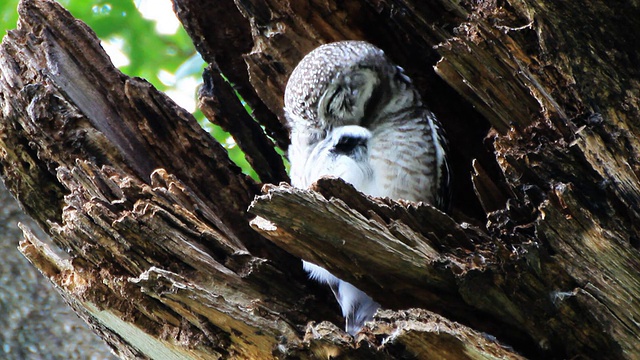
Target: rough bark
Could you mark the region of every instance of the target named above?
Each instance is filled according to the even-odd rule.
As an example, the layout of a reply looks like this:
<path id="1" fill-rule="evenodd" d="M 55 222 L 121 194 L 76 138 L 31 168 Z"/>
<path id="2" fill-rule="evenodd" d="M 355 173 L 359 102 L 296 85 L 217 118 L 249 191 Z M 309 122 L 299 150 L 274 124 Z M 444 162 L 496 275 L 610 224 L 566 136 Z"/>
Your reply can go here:
<path id="1" fill-rule="evenodd" d="M 636 33 L 640 28 L 639 5 L 607 2 L 505 1 L 280 1 L 224 0 L 213 2 L 174 0 L 176 12 L 209 66 L 199 101 L 206 114 L 234 134 L 264 182 L 287 180 L 273 143 L 286 147 L 287 135 L 282 116 L 282 94 L 289 73 L 305 53 L 321 43 L 344 39 L 365 39 L 379 46 L 412 77 L 449 135 L 455 177 L 453 210 L 447 215 L 427 205 L 368 198 L 338 180 L 322 179 L 309 190 L 294 189 L 285 184 L 260 187 L 230 162 L 222 148 L 198 127 L 194 119 L 142 79 L 129 78 L 112 67 L 92 32 L 50 0 L 22 1 L 20 26 L 3 40 L 0 58 L 2 177 L 24 208 L 68 255 L 57 255 L 27 230 L 20 249 L 121 357 L 180 358 L 520 358 L 636 358 L 640 352 L 640 296 L 638 219 L 640 212 L 639 75 Z M 339 322 L 329 293 L 304 279 L 297 257 L 316 262 L 371 294 L 386 309 L 354 340 L 330 322 L 306 325 L 309 320 Z M 235 101 L 234 88 L 253 106 L 253 116 L 247 116 Z M 273 141 L 259 129 L 262 124 Z M 235 85 L 223 82 L 221 73 Z"/>

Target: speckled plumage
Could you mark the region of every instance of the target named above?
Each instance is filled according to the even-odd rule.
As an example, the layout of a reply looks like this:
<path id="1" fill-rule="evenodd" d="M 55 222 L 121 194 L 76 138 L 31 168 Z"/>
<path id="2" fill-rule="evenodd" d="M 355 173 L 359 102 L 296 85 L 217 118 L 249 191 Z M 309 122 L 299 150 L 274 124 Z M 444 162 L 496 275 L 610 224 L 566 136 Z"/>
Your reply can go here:
<path id="1" fill-rule="evenodd" d="M 443 140 L 435 116 L 426 109 L 413 85 L 401 68 L 393 64 L 379 48 L 363 41 L 344 41 L 320 46 L 305 57 L 294 70 L 288 82 L 285 93 L 285 112 L 291 131 L 291 145 L 289 151 L 292 185 L 305 189 L 322 176 L 334 176 L 342 178 L 364 193 L 374 196 L 426 202 L 442 207 L 446 207 L 449 179 Z M 349 333 L 356 333 L 366 320 L 370 320 L 379 305 L 367 295 L 318 266 L 305 262 L 305 268 L 312 278 L 330 285 L 343 310 Z"/>

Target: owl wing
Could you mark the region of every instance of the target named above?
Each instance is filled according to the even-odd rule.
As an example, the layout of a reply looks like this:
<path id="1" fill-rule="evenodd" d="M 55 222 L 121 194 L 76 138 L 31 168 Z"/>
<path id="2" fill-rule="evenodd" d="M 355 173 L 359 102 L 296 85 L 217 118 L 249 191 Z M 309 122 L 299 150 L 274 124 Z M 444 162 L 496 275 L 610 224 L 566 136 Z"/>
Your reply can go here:
<path id="1" fill-rule="evenodd" d="M 449 170 L 446 157 L 445 144 L 439 124 L 432 113 L 421 107 L 416 107 L 410 111 L 394 114 L 383 122 L 377 123 L 375 129 L 371 129 L 372 135 L 370 142 L 370 160 L 375 180 L 375 185 L 371 195 L 381 197 L 388 197 L 394 199 L 402 199 L 417 202 L 426 202 L 443 209 L 448 202 L 449 186 Z"/>

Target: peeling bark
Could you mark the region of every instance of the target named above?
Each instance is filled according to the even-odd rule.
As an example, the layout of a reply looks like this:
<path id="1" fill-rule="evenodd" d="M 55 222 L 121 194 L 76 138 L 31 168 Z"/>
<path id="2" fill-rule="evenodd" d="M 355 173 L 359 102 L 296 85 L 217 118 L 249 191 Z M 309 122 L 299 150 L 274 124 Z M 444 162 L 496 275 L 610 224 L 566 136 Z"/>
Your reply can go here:
<path id="1" fill-rule="evenodd" d="M 191 116 L 142 79 L 130 78 L 113 68 L 93 32 L 51 0 L 25 0 L 20 4 L 20 26 L 4 37 L 0 51 L 1 76 L 0 171 L 7 187 L 65 254 L 49 248 L 27 229 L 20 250 L 59 290 L 66 300 L 123 358 L 350 358 L 359 359 L 416 358 L 635 358 L 640 352 L 639 260 L 640 170 L 638 39 L 640 11 L 636 5 L 593 2 L 586 4 L 535 0 L 468 2 L 371 0 L 359 2 L 319 1 L 303 2 L 232 0 L 213 2 L 174 0 L 175 11 L 209 65 L 199 103 L 209 118 L 232 133 L 264 182 L 276 183 L 288 179 L 273 143 L 285 149 L 288 142 L 281 109 L 283 90 L 291 70 L 304 55 L 319 44 L 344 39 L 363 39 L 378 45 L 411 76 L 449 135 L 455 177 L 453 210 L 447 215 L 428 205 L 366 197 L 338 179 L 321 179 L 310 190 L 295 189 L 285 184 L 263 186 L 245 176 Z M 372 295 L 385 309 L 354 339 L 339 329 L 336 307 L 326 290 L 306 280 L 298 258 L 318 263 Z M 234 89 L 255 109 L 250 117 L 236 101 Z"/>

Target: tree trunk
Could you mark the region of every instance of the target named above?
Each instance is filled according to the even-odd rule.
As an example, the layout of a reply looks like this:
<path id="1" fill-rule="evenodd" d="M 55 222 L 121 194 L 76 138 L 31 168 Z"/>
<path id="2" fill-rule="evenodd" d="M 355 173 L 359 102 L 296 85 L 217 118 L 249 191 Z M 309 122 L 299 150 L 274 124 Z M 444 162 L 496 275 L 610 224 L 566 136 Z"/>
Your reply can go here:
<path id="1" fill-rule="evenodd" d="M 22 0 L 19 27 L 4 38 L 0 52 L 2 117 L 0 126 L 1 170 L 6 186 L 65 254 L 49 248 L 27 229 L 20 250 L 55 285 L 69 304 L 108 342 L 119 356 L 163 359 L 242 358 L 569 358 L 638 358 L 640 351 L 639 219 L 640 215 L 640 136 L 639 5 L 594 1 L 587 4 L 546 0 L 474 1 L 334 1 L 174 0 L 175 11 L 209 65 L 198 100 L 206 116 L 232 133 L 265 184 L 288 180 L 274 143 L 285 149 L 288 141 L 281 108 L 283 91 L 289 74 L 305 54 L 322 43 L 345 39 L 363 39 L 376 44 L 407 71 L 447 130 L 455 178 L 453 210 L 447 215 L 427 205 L 366 197 L 339 180 L 321 179 L 309 190 L 294 189 L 285 184 L 261 186 L 240 172 L 223 150 L 188 114 L 142 79 L 130 78 L 113 68 L 94 33 L 51 0 Z M 337 307 L 327 290 L 305 279 L 298 257 L 318 263 L 372 295 L 385 309 L 354 339 L 340 330 Z M 254 110 L 251 117 L 237 101 L 236 90 Z"/>

